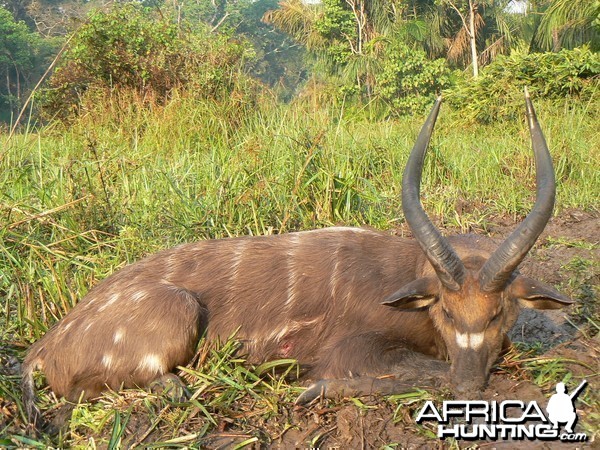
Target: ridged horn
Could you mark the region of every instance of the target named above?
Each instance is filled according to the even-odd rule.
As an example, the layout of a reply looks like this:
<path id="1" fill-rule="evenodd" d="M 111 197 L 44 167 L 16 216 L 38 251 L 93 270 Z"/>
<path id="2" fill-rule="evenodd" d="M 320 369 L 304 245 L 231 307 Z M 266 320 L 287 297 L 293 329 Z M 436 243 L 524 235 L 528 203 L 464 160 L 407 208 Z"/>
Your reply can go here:
<path id="1" fill-rule="evenodd" d="M 536 169 L 536 200 L 533 208 L 524 220 L 499 247 L 491 256 L 481 269 L 479 279 L 482 290 L 489 292 L 498 292 L 506 287 L 513 272 L 518 266 L 532 247 L 537 239 L 544 229 L 552 214 L 555 197 L 555 177 L 551 157 L 527 89 L 525 89 L 525 100 L 527 117 L 531 137 Z"/>
<path id="2" fill-rule="evenodd" d="M 432 223 L 423 209 L 420 199 L 420 186 L 425 155 L 441 105 L 441 97 L 438 97 L 422 129 L 412 150 L 403 174 L 402 185 L 402 207 L 406 220 L 412 231 L 413 235 L 425 253 L 427 258 L 433 267 L 438 277 L 444 286 L 452 290 L 458 290 L 464 281 L 464 265 L 449 243 Z"/>

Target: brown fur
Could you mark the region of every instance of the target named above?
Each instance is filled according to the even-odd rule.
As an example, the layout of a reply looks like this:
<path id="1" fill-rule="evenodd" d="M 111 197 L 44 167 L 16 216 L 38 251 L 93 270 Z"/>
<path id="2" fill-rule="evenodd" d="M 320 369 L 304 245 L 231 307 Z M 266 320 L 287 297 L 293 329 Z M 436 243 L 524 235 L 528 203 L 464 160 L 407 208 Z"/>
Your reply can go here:
<path id="1" fill-rule="evenodd" d="M 414 242 L 367 230 L 340 229 L 299 233 L 268 237 L 246 237 L 188 244 L 153 255 L 114 274 L 92 289 L 78 305 L 31 348 L 25 361 L 25 366 L 34 365 L 44 371 L 49 385 L 55 393 L 76 400 L 84 389 L 86 398 L 93 397 L 107 387 L 146 385 L 155 377 L 189 361 L 200 336 L 206 331 L 208 338 L 227 338 L 239 327 L 238 337 L 244 341 L 250 360 L 258 362 L 283 356 L 297 357 L 301 363 L 315 367 L 314 376 L 342 376 L 342 371 L 316 369 L 323 365 L 321 347 L 359 330 L 387 330 L 397 328 L 396 336 L 410 343 L 415 335 L 423 335 L 422 343 L 415 346 L 416 350 L 431 353 L 437 346 L 422 320 L 410 320 L 404 325 L 404 315 L 390 314 L 389 308 L 378 305 L 385 296 L 415 277 L 415 267 L 424 265 L 423 256 Z M 156 355 L 162 363 L 159 371 L 142 365 L 144 355 Z M 407 315 L 427 319 L 427 313 L 415 312 Z M 383 322 L 377 311 L 385 311 L 387 316 Z"/>

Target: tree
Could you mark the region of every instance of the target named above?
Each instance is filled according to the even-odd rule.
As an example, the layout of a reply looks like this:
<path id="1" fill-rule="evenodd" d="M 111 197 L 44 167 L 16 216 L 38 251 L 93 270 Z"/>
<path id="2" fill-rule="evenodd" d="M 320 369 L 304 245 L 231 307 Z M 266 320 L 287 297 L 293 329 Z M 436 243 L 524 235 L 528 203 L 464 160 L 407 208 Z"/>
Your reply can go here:
<path id="1" fill-rule="evenodd" d="M 468 38 L 471 55 L 471 63 L 474 78 L 478 76 L 479 70 L 477 46 L 477 33 L 483 22 L 481 16 L 477 11 L 479 6 L 474 0 L 470 0 L 462 1 L 462 8 L 458 8 L 461 6 L 457 0 L 442 0 L 445 2 L 453 9 L 454 9 L 460 18 L 462 23 L 463 30 Z"/>
<path id="2" fill-rule="evenodd" d="M 0 120 L 9 121 L 12 115 L 20 109 L 22 99 L 27 96 L 31 87 L 38 80 L 45 68 L 50 55 L 54 49 L 53 42 L 42 39 L 37 33 L 31 32 L 26 24 L 22 21 L 15 21 L 11 12 L 4 8 L 0 7 L 0 73 L 3 79 L 0 89 Z"/>
<path id="3" fill-rule="evenodd" d="M 256 53 L 256 57 L 248 61 L 247 68 L 250 74 L 271 86 L 275 86 L 283 96 L 289 96 L 294 89 L 305 78 L 304 48 L 286 34 L 274 29 L 262 20 L 265 13 L 277 6 L 277 0 L 258 0 L 248 3 L 240 12 L 234 31 L 236 35 L 242 36 L 250 41 Z"/>
<path id="4" fill-rule="evenodd" d="M 430 61 L 422 49 L 425 36 L 425 23 L 419 16 L 433 6 L 433 0 L 426 2 L 416 0 L 409 2 L 350 0 L 324 0 L 319 4 L 304 3 L 300 0 L 283 0 L 277 10 L 269 11 L 265 16 L 266 21 L 292 36 L 306 47 L 314 61 L 313 67 L 326 74 L 328 83 L 336 85 L 341 98 L 349 94 L 363 96 L 370 101 L 376 99 L 386 105 L 396 114 L 407 114 L 423 109 L 424 105 L 429 104 L 432 97 L 450 83 L 450 73 L 444 60 Z"/>
<path id="5" fill-rule="evenodd" d="M 522 19 L 520 15 L 510 12 L 508 7 L 512 0 L 437 0 L 436 5 L 427 16 L 429 33 L 437 37 L 438 44 L 430 55 L 438 57 L 442 55 L 439 50 L 445 51 L 445 57 L 452 63 L 464 67 L 471 66 L 473 75 L 477 78 L 481 67 L 493 61 L 497 55 L 507 53 L 514 44 L 522 41 Z M 445 44 L 440 46 L 439 41 Z"/>
<path id="6" fill-rule="evenodd" d="M 265 13 L 264 20 L 284 32 L 289 34 L 306 47 L 313 59 L 313 66 L 318 67 L 330 76 L 338 77 L 347 88 L 354 92 L 365 93 L 369 98 L 372 94 L 375 75 L 379 69 L 379 56 L 383 47 L 384 28 L 391 23 L 390 15 L 380 9 L 388 3 L 381 2 L 367 2 L 363 0 L 325 0 L 320 4 L 308 4 L 298 0 L 285 0 L 279 3 L 279 8 Z"/>
<path id="7" fill-rule="evenodd" d="M 105 2 L 98 0 L 2 0 L 1 5 L 11 12 L 16 21 L 22 21 L 28 26 L 31 31 L 35 30 L 44 37 L 57 36 L 65 36 L 75 21 L 82 21 L 91 9 L 103 6 Z"/>
<path id="8" fill-rule="evenodd" d="M 533 49 L 545 51 L 557 51 L 563 48 L 571 49 L 588 43 L 593 50 L 600 51 L 600 0 L 552 0 L 550 1 L 535 1 L 531 3 L 531 14 L 538 14 L 543 13 L 542 18 L 535 30 L 535 34 L 532 44 Z"/>
<path id="9" fill-rule="evenodd" d="M 451 73 L 444 59 L 430 60 L 422 49 L 411 47 L 401 40 L 390 41 L 386 47 L 381 63 L 382 67 L 377 77 L 377 91 L 380 97 L 389 105 L 392 112 L 396 114 L 409 114 L 418 111 L 424 111 L 431 106 L 431 98 L 437 95 L 451 84 Z"/>
<path id="10" fill-rule="evenodd" d="M 443 57 L 456 67 L 472 67 L 473 74 L 477 76 L 480 66 L 490 63 L 498 54 L 506 53 L 514 43 L 519 41 L 520 16 L 510 13 L 507 7 L 511 0 L 406 0 L 402 1 L 388 0 L 371 1 L 361 0 L 325 0 L 319 5 L 306 4 L 299 0 L 286 0 L 280 3 L 280 8 L 267 14 L 266 19 L 279 29 L 294 36 L 316 56 L 333 64 L 351 64 L 357 67 L 374 68 L 378 57 L 389 39 L 403 39 L 406 44 L 425 49 L 432 60 Z"/>

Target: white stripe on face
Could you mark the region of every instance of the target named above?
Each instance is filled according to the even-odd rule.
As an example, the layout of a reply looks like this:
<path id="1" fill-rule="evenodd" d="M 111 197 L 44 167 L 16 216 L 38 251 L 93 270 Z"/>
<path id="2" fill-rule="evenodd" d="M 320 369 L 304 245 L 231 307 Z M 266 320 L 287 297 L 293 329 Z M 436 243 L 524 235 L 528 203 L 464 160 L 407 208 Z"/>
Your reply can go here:
<path id="1" fill-rule="evenodd" d="M 482 346 L 484 339 L 484 332 L 476 333 L 462 333 L 456 332 L 456 341 L 459 347 L 464 348 L 470 348 L 474 350 L 478 349 Z"/>

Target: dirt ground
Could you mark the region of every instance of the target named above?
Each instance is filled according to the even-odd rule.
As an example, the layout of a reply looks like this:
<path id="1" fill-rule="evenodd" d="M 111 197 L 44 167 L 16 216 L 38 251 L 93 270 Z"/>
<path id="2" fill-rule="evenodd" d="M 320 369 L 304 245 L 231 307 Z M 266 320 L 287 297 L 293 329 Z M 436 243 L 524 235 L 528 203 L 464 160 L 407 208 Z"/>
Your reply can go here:
<path id="1" fill-rule="evenodd" d="M 530 310 L 523 311 L 510 336 L 522 353 L 534 347 L 538 350 L 531 359 L 545 361 L 560 358 L 565 369 L 574 375 L 570 383 L 575 387 L 583 376 L 589 380 L 587 401 L 575 403 L 581 421 L 590 424 L 600 419 L 598 393 L 598 375 L 600 371 L 600 335 L 587 318 L 598 320 L 600 307 L 597 294 L 600 286 L 599 262 L 600 214 L 596 212 L 567 211 L 552 220 L 521 268 L 522 273 L 552 284 L 577 301 L 577 305 L 562 311 L 542 312 Z M 284 449 L 293 448 L 348 449 L 390 448 L 407 449 L 462 448 L 594 448 L 598 443 L 598 426 L 588 443 L 562 444 L 552 441 L 495 442 L 443 441 L 435 438 L 435 425 L 418 426 L 413 419 L 424 404 L 424 397 L 418 397 L 411 401 L 399 401 L 392 398 L 361 398 L 358 404 L 349 400 L 334 401 L 324 400 L 307 408 L 290 404 L 280 406 L 280 417 L 270 423 L 246 418 L 242 427 L 234 420 L 226 420 L 200 443 L 201 448 L 228 449 L 254 438 L 259 438 L 247 448 L 269 448 Z M 531 371 L 524 369 L 522 358 L 516 362 L 507 361 L 494 370 L 490 380 L 489 387 L 483 394 L 483 399 L 500 401 L 506 399 L 538 402 L 541 407 L 545 407 L 555 385 L 560 379 L 544 380 L 544 391 L 533 382 Z M 505 238 L 515 227 L 511 220 L 490 219 L 486 230 L 492 237 Z M 130 422 L 129 426 L 135 428 L 138 420 L 140 429 L 145 427 L 146 420 L 140 417 Z M 434 394 L 434 402 L 443 398 L 449 399 L 448 393 Z M 579 424 L 575 431 L 582 430 Z"/>

